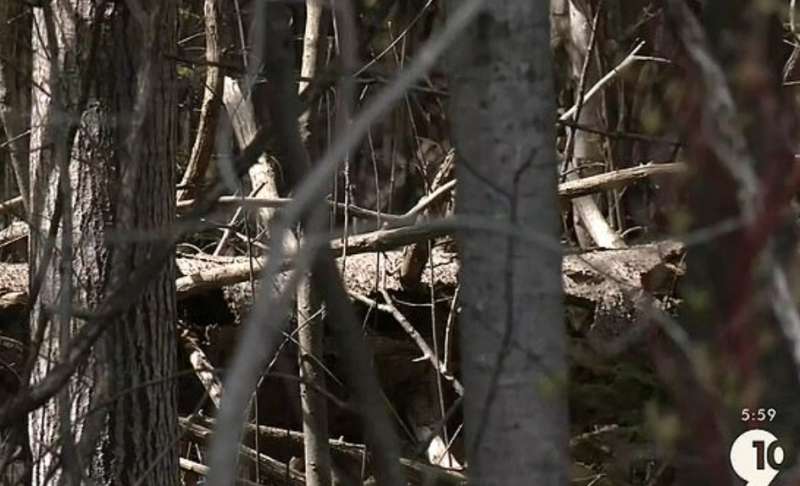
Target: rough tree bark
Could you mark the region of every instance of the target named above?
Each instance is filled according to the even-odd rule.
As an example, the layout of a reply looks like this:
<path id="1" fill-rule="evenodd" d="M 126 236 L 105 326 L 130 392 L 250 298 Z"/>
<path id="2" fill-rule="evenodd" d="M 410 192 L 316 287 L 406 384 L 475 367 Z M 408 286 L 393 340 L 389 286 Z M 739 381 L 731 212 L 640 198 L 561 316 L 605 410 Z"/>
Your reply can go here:
<path id="1" fill-rule="evenodd" d="M 174 67 L 162 56 L 175 44 L 176 1 L 140 0 L 132 12 L 124 2 L 105 5 L 96 11 L 96 2 L 86 0 L 52 1 L 35 11 L 34 25 L 42 35 L 34 37 L 34 82 L 49 92 L 34 91 L 31 149 L 31 161 L 32 197 L 31 282 L 42 272 L 42 287 L 32 307 L 31 325 L 34 344 L 41 341 L 30 378 L 36 385 L 62 358 L 71 338 L 83 321 L 70 318 L 72 305 L 59 297 L 72 291 L 77 308 L 92 310 L 125 282 L 133 268 L 145 261 L 159 242 L 135 236 L 165 234 L 175 219 L 174 181 L 175 125 Z M 176 371 L 175 314 L 175 270 L 174 259 L 155 272 L 144 290 L 114 322 L 95 347 L 88 361 L 60 395 L 30 415 L 30 433 L 34 461 L 33 484 L 56 484 L 59 477 L 72 483 L 87 474 L 95 484 L 124 485 L 138 482 L 178 485 L 178 457 L 173 445 L 177 430 L 176 396 L 172 377 Z M 52 229 L 55 239 L 51 246 L 47 238 Z"/>
<path id="2" fill-rule="evenodd" d="M 454 52 L 450 71 L 452 133 L 458 155 L 456 213 L 468 218 L 483 218 L 536 232 L 552 243 L 537 245 L 486 232 L 463 232 L 457 237 L 462 259 L 460 328 L 467 458 L 471 485 L 525 484 L 567 484 L 567 444 L 568 436 L 565 379 L 566 373 L 560 253 L 554 123 L 555 118 L 548 10 L 531 1 L 490 2 Z M 452 1 L 449 6 L 458 9 L 461 2 Z"/>

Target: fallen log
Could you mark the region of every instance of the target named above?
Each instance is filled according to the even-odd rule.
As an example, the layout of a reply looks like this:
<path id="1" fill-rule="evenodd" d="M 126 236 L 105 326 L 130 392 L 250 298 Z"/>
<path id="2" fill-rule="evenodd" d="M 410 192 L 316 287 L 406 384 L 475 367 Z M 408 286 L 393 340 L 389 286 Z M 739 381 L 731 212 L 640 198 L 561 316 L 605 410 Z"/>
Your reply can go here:
<path id="1" fill-rule="evenodd" d="M 561 183 L 558 189 L 558 196 L 563 204 L 573 199 L 595 193 L 623 187 L 648 178 L 669 175 L 679 175 L 685 173 L 687 168 L 683 162 L 656 164 L 651 163 L 609 172 Z M 381 219 L 390 226 L 400 231 L 397 237 L 413 237 L 415 231 L 413 223 L 418 213 L 429 204 L 453 189 L 455 185 L 451 182 L 443 186 L 440 191 L 424 198 L 413 208 L 403 215 L 389 214 L 381 214 L 372 210 L 351 206 L 347 207 L 353 216 L 369 219 Z M 217 200 L 217 207 L 244 207 L 273 209 L 282 207 L 291 202 L 291 198 L 274 198 L 223 196 Z M 22 207 L 22 199 L 19 197 L 0 203 L 0 216 L 13 213 L 19 214 Z M 370 238 L 382 237 L 391 241 L 393 234 L 389 232 L 374 232 L 363 236 L 362 240 L 349 240 L 348 246 L 355 244 L 368 245 Z M 195 205 L 195 200 L 185 200 L 178 203 L 178 212 L 186 212 Z M 15 239 L 20 236 L 27 237 L 27 225 L 21 234 L 19 230 L 14 231 Z M 328 202 L 332 207 L 343 208 L 341 203 Z M 410 243 L 418 242 L 413 239 Z"/>
<path id="2" fill-rule="evenodd" d="M 304 475 L 289 468 L 288 465 L 240 444 L 240 454 L 244 458 L 252 465 L 257 465 L 269 480 L 277 483 L 298 486 L 305 486 Z M 183 434 L 203 444 L 209 440 L 212 434 L 211 430 L 198 424 L 193 423 L 185 419 L 180 419 L 180 427 Z"/>
<path id="3" fill-rule="evenodd" d="M 651 283 L 654 272 L 663 272 L 675 276 L 680 273 L 679 268 L 669 269 L 679 264 L 684 245 L 674 240 L 614 250 L 599 250 L 565 255 L 563 265 L 565 293 L 570 300 L 602 301 L 610 291 L 646 291 L 657 293 L 664 291 L 669 282 Z M 363 242 L 357 237 L 348 244 L 348 251 L 363 252 L 338 259 L 349 291 L 371 295 L 378 280 L 387 291 L 399 291 L 403 289 L 398 277 L 403 252 L 397 250 L 385 251 L 379 257 L 373 254 L 365 254 L 367 250 L 395 247 L 416 237 L 413 230 L 403 228 L 376 232 L 363 236 Z M 210 289 L 218 289 L 249 280 L 251 265 L 246 257 L 221 257 L 199 256 L 176 258 L 180 276 L 176 279 L 178 298 L 183 299 Z M 27 304 L 28 265 L 0 263 L 0 314 L 6 308 Z M 434 251 L 434 285 L 455 287 L 458 267 L 456 255 L 438 247 Z M 262 267 L 264 259 L 254 259 L 252 269 L 257 273 Z M 431 284 L 429 272 L 425 272 L 422 283 L 427 286 Z M 376 275 L 387 275 L 379 279 Z"/>
<path id="4" fill-rule="evenodd" d="M 594 345 L 607 348 L 606 352 L 614 354 L 628 346 L 626 339 L 651 319 L 652 304 L 670 303 L 678 280 L 683 272 L 683 245 L 673 240 L 620 249 L 591 251 L 565 255 L 563 262 L 563 282 L 569 322 L 573 329 L 581 329 Z M 231 317 L 217 324 L 237 324 L 247 313 L 253 298 L 250 282 L 250 263 L 246 257 L 222 257 L 197 256 L 177 258 L 180 275 L 177 280 L 179 307 L 189 314 L 202 316 L 220 306 L 222 312 Z M 409 295 L 400 280 L 404 253 L 400 249 L 378 253 L 363 253 L 338 259 L 345 284 L 351 294 L 374 295 L 377 288 L 392 293 Z M 27 302 L 27 264 L 0 264 L 0 322 L 7 313 L 19 313 Z M 423 272 L 420 292 L 432 285 L 443 295 L 451 294 L 457 286 L 458 264 L 456 255 L 436 246 L 431 256 L 433 272 Z M 394 238 L 399 234 L 406 239 L 405 229 L 386 230 Z M 211 300 L 204 297 L 209 292 L 216 292 L 213 308 L 207 308 Z M 252 262 L 256 278 L 263 262 L 257 259 Z M 199 311 L 193 308 L 198 305 L 202 307 Z"/>
<path id="5" fill-rule="evenodd" d="M 609 294 L 646 291 L 658 294 L 666 291 L 671 278 L 678 276 L 683 245 L 673 240 L 614 250 L 601 250 L 565 255 L 563 264 L 564 286 L 567 297 L 571 302 L 587 301 L 598 302 L 608 299 Z M 180 275 L 176 281 L 179 300 L 211 289 L 218 289 L 249 280 L 251 265 L 246 257 L 217 257 L 200 256 L 176 258 Z M 403 289 L 399 277 L 399 269 L 402 262 L 402 252 L 397 250 L 383 252 L 379 257 L 371 253 L 357 254 L 338 259 L 349 291 L 371 295 L 378 280 L 387 291 L 399 291 Z M 0 263 L 0 311 L 27 303 L 28 265 Z M 416 237 L 413 230 L 402 228 L 372 233 L 351 240 L 347 250 L 354 252 L 395 247 Z M 456 287 L 458 265 L 456 255 L 438 247 L 433 252 L 434 282 L 430 281 L 429 271 L 423 277 L 423 285 Z M 263 263 L 263 259 L 254 259 L 252 268 L 257 274 Z M 654 274 L 661 272 L 667 275 L 654 280 Z M 363 244 L 358 239 L 363 237 Z"/>
<path id="6" fill-rule="evenodd" d="M 676 281 L 682 274 L 683 245 L 673 240 L 616 250 L 600 250 L 565 255 L 563 263 L 563 282 L 569 311 L 581 310 L 586 316 L 587 337 L 597 336 L 600 342 L 612 341 L 637 324 L 638 316 L 643 315 L 638 305 L 638 299 L 644 295 L 672 295 Z M 252 300 L 248 259 L 240 257 L 215 257 L 202 255 L 178 257 L 179 278 L 179 305 L 185 309 L 200 301 L 207 301 L 204 292 L 225 293 L 225 303 L 238 320 L 247 311 Z M 375 289 L 384 289 L 391 293 L 407 293 L 400 281 L 403 256 L 401 250 L 360 254 L 338 259 L 347 289 L 352 292 L 376 297 Z M 376 359 L 376 365 L 386 389 L 392 389 L 426 374 L 420 373 L 414 360 L 420 353 L 413 344 L 409 344 L 407 354 L 399 347 L 403 342 L 375 335 L 369 340 Z M 0 323 L 4 322 L 4 312 L 18 311 L 27 301 L 28 270 L 25 264 L 0 264 Z M 422 274 L 422 291 L 429 285 L 435 286 L 440 296 L 452 295 L 458 283 L 458 261 L 455 254 L 437 245 L 432 253 L 433 275 L 427 271 Z M 404 459 L 403 466 L 412 482 L 422 484 L 428 474 L 439 474 L 439 468 Z M 285 474 L 285 463 L 259 458 L 261 464 L 269 463 L 272 475 Z M 195 371 L 206 372 L 212 366 L 223 366 L 226 360 L 209 356 L 208 364 L 195 367 Z M 462 483 L 458 473 L 449 474 L 436 480 L 448 484 Z M 409 233 L 396 229 L 387 231 L 391 238 L 407 237 Z M 373 234 L 369 239 L 385 243 L 386 236 L 377 237 Z M 242 449 L 244 454 L 254 461 L 253 450 Z M 194 428 L 195 435 L 205 436 L 205 431 Z M 419 362 L 418 367 L 426 372 L 428 364 Z M 297 435 L 286 438 L 295 442 L 303 436 Z M 224 347 L 211 337 L 215 347 Z M 400 370 L 409 376 L 395 376 Z M 299 478 L 295 477 L 289 481 L 294 484 Z"/>

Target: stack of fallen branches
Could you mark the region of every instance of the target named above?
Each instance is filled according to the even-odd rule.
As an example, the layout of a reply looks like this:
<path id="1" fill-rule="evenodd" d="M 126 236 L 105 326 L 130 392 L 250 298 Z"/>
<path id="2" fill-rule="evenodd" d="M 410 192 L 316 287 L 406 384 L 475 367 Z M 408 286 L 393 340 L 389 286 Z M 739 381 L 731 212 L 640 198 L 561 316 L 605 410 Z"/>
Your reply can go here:
<path id="1" fill-rule="evenodd" d="M 301 458 L 303 451 L 303 433 L 262 425 L 246 424 L 243 444 L 251 444 L 255 442 L 254 437 L 258 433 L 260 449 L 264 451 L 279 451 L 283 454 Z M 295 461 L 282 462 L 245 445 L 240 445 L 240 457 L 250 466 L 258 466 L 265 477 L 277 483 L 299 485 L 305 484 L 302 471 L 295 465 Z M 365 445 L 350 443 L 340 439 L 330 439 L 329 443 L 332 455 L 334 477 L 359 480 L 359 474 L 365 464 L 369 466 L 370 458 Z M 461 472 L 431 465 L 407 458 L 400 458 L 400 465 L 409 483 L 414 485 L 429 484 L 445 486 L 461 486 L 467 483 L 466 476 Z M 211 436 L 215 424 L 213 420 L 205 417 L 189 417 L 179 419 L 184 439 L 204 445 Z M 181 463 L 182 468 L 203 475 L 208 471 L 205 466 L 187 458 L 182 458 Z"/>
<path id="2" fill-rule="evenodd" d="M 360 253 L 394 248 L 419 241 L 420 231 L 414 229 L 414 221 L 424 210 L 450 194 L 455 187 L 455 181 L 449 181 L 429 195 L 424 197 L 408 211 L 401 215 L 386 214 L 354 206 L 346 207 L 353 217 L 382 221 L 383 226 L 382 230 L 351 237 L 347 245 L 348 253 Z M 566 182 L 559 185 L 559 196 L 563 203 L 575 198 L 622 187 L 656 176 L 683 174 L 686 169 L 685 163 L 645 164 Z M 292 201 L 287 198 L 267 198 L 224 196 L 217 199 L 216 205 L 220 207 L 279 208 L 285 206 Z M 0 247 L 27 235 L 24 224 L 13 225 L 13 230 L 5 229 L 0 232 Z M 19 197 L 0 203 L 0 215 L 16 214 L 21 208 L 22 202 Z M 178 203 L 178 211 L 185 213 L 197 205 L 197 200 L 185 200 Z M 334 240 L 333 244 L 337 253 L 341 251 L 344 242 Z M 343 204 L 328 201 L 328 205 L 342 209 Z"/>
<path id="3" fill-rule="evenodd" d="M 684 246 L 674 240 L 616 250 L 599 250 L 565 255 L 563 267 L 565 291 L 570 303 L 577 305 L 587 302 L 597 304 L 607 301 L 612 292 L 624 293 L 648 291 L 658 293 L 682 273 L 678 267 Z M 445 236 L 451 231 L 447 228 L 420 226 L 378 231 L 351 237 L 348 246 L 353 254 L 348 257 L 343 276 L 349 291 L 368 295 L 375 287 L 375 275 L 386 275 L 380 280 L 385 290 L 401 290 L 403 285 L 397 280 L 402 253 L 396 249 L 411 242 Z M 182 274 L 176 281 L 179 301 L 197 294 L 249 281 L 252 262 L 256 272 L 264 265 L 266 259 L 260 258 L 251 261 L 246 257 L 222 257 L 210 258 L 200 256 L 177 258 L 178 268 Z M 28 270 L 26 264 L 0 264 L 0 314 L 27 303 Z M 434 252 L 434 283 L 427 280 L 426 284 L 442 285 L 455 288 L 458 266 L 456 256 L 437 246 Z M 666 272 L 666 276 L 652 283 L 654 272 Z M 336 240 L 332 246 L 333 253 L 338 251 L 341 240 Z M 371 252 L 382 251 L 382 258 L 376 259 Z M 292 265 L 291 255 L 285 262 L 286 269 Z"/>

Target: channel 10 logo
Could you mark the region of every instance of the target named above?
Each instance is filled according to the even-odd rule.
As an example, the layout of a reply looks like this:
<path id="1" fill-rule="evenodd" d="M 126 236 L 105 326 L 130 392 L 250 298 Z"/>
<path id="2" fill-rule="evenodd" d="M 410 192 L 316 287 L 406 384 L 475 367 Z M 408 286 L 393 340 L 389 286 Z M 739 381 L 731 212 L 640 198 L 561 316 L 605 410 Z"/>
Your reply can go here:
<path id="1" fill-rule="evenodd" d="M 733 443 L 730 450 L 730 460 L 733 469 L 738 476 L 745 481 L 748 486 L 769 486 L 778 474 L 784 461 L 784 450 L 779 444 L 777 437 L 765 430 L 759 429 L 754 429 L 742 433 Z"/>

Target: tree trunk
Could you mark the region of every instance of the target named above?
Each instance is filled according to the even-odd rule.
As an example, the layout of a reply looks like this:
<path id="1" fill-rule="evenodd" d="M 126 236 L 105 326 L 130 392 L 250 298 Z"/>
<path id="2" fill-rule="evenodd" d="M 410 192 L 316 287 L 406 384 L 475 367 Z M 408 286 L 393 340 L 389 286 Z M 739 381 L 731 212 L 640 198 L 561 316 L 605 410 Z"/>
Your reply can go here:
<path id="1" fill-rule="evenodd" d="M 141 265 L 161 242 L 158 238 L 142 239 L 140 235 L 165 235 L 175 220 L 174 171 L 176 133 L 175 124 L 174 67 L 162 56 L 175 46 L 176 1 L 141 0 L 135 12 L 119 2 L 95 12 L 95 1 L 57 1 L 35 11 L 35 27 L 47 35 L 34 36 L 34 81 L 48 90 L 50 97 L 34 89 L 31 149 L 31 168 L 32 187 L 31 282 L 43 275 L 41 290 L 30 314 L 33 342 L 41 342 L 30 380 L 36 385 L 60 361 L 82 320 L 70 318 L 72 303 L 91 312 L 124 284 L 133 268 Z M 176 371 L 174 260 L 166 262 L 124 312 L 117 315 L 67 389 L 30 416 L 34 484 L 57 484 L 60 477 L 70 483 L 87 474 L 95 484 L 124 485 L 139 482 L 178 485 L 176 396 L 173 377 Z M 47 243 L 52 228 L 55 244 Z"/>
<path id="2" fill-rule="evenodd" d="M 561 279 L 557 187 L 557 162 L 554 149 L 555 112 L 549 32 L 548 8 L 521 0 L 487 3 L 485 10 L 460 41 L 450 68 L 452 134 L 458 155 L 456 212 L 466 218 L 487 220 L 541 235 L 547 241 L 538 246 L 489 232 L 463 232 L 457 236 L 462 259 L 460 324 L 462 369 L 465 391 L 464 414 L 470 483 L 475 485 L 528 484 L 567 485 L 567 428 L 565 344 Z M 458 8 L 461 2 L 452 1 L 451 8 Z"/>
<path id="3" fill-rule="evenodd" d="M 312 81 L 316 75 L 320 64 L 325 58 L 319 53 L 323 52 L 325 38 L 322 33 L 326 31 L 322 26 L 323 12 L 323 2 L 319 0 L 306 0 L 305 34 L 304 32 L 301 71 L 301 80 L 298 84 L 298 90 L 301 95 L 310 87 Z M 302 139 L 308 143 L 312 131 L 311 122 L 313 115 L 314 107 L 310 106 L 300 117 L 299 122 Z"/>
<path id="4" fill-rule="evenodd" d="M 298 355 L 301 381 L 299 387 L 303 418 L 305 479 L 308 486 L 331 486 L 331 457 L 328 443 L 329 437 L 327 399 L 320 391 L 326 389 L 325 371 L 321 365 L 324 358 L 324 322 L 322 318 L 322 309 L 308 275 L 298 284 L 297 295 Z M 306 0 L 306 21 L 301 69 L 301 77 L 305 79 L 299 84 L 300 92 L 311 84 L 307 80 L 314 79 L 320 59 L 322 3 L 318 0 Z M 313 126 L 311 122 L 313 111 L 313 106 L 299 117 L 298 129 L 310 155 L 316 152 L 311 145 Z M 302 233 L 298 235 L 298 242 L 303 237 Z"/>
<path id="5" fill-rule="evenodd" d="M 324 332 L 321 306 L 307 275 L 300 283 L 297 290 L 298 352 L 300 376 L 300 395 L 303 417 L 304 454 L 305 462 L 304 469 L 307 486 L 331 486 L 331 465 L 330 450 L 328 445 L 329 437 L 327 399 L 320 391 L 326 389 L 325 371 L 323 367 L 324 348 L 323 344 Z"/>

